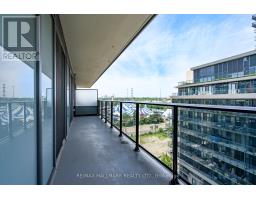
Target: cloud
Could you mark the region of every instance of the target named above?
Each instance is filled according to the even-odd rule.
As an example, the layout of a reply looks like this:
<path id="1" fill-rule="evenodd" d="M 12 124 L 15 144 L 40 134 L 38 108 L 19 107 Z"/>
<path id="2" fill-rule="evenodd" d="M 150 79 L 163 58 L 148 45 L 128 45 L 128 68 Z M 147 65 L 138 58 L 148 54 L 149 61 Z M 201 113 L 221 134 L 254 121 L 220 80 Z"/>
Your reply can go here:
<path id="1" fill-rule="evenodd" d="M 151 96 L 158 97 L 161 95 L 162 97 L 165 96 L 170 93 L 169 87 L 165 87 L 165 85 L 170 84 L 172 81 L 171 77 L 167 76 L 166 77 L 160 76 L 154 76 L 132 77 L 120 76 L 122 77 L 115 76 L 109 75 L 111 76 L 106 76 L 102 77 L 102 81 L 104 85 L 99 92 L 101 96 L 102 95 L 108 94 L 108 96 L 112 95 L 126 97 L 127 95 L 127 89 L 128 91 L 128 96 L 132 95 L 131 94 L 131 88 L 133 88 L 134 92 L 134 96 L 140 97 L 147 96 Z M 113 83 L 115 83 L 115 85 L 113 88 Z"/>
<path id="2" fill-rule="evenodd" d="M 184 81 L 186 78 L 186 71 L 191 67 L 244 52 L 252 50 L 254 46 L 253 33 L 251 26 L 251 15 L 159 15 L 141 34 L 116 61 L 92 87 L 99 89 L 99 94 L 104 95 L 127 96 L 127 89 L 134 88 L 134 96 L 150 96 L 159 97 L 161 92 L 161 96 L 168 96 L 177 91 L 175 87 L 179 81 Z"/>

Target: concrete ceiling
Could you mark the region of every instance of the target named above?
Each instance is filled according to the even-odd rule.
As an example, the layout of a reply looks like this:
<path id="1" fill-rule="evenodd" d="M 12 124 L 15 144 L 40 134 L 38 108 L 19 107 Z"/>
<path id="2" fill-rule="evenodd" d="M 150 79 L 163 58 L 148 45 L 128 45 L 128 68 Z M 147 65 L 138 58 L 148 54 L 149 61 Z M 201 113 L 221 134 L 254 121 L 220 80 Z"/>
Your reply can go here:
<path id="1" fill-rule="evenodd" d="M 61 22 L 68 51 L 73 69 L 76 75 L 76 81 L 77 87 L 91 87 L 111 64 L 129 44 L 150 20 L 153 15 L 60 15 Z"/>

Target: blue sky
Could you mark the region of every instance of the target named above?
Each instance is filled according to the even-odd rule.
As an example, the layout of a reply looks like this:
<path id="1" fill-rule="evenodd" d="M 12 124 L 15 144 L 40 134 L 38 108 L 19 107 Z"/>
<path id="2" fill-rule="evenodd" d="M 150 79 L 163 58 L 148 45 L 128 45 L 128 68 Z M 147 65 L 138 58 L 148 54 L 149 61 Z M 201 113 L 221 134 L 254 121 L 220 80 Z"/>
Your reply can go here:
<path id="1" fill-rule="evenodd" d="M 195 66 L 237 54 L 252 50 L 256 44 L 254 40 L 253 28 L 251 26 L 251 15 L 158 15 L 112 65 L 93 86 L 93 88 L 99 88 L 99 96 L 106 95 L 110 95 L 126 97 L 129 90 L 128 95 L 130 95 L 130 88 L 134 89 L 134 96 L 143 97 L 159 97 L 160 95 L 163 97 L 169 96 L 173 93 L 177 92 L 176 86 L 178 82 L 186 80 L 186 71 Z"/>

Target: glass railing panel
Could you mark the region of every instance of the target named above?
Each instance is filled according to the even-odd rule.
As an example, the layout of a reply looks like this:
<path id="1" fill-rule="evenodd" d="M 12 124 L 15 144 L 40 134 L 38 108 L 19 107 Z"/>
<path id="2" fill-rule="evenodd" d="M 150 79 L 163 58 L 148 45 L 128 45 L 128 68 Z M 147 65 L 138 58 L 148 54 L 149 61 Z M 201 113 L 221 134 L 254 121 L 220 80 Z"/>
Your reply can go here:
<path id="1" fill-rule="evenodd" d="M 26 102 L 25 101 L 26 109 L 26 113 L 25 120 L 26 128 L 31 128 L 34 124 L 34 102 L 30 101 Z"/>
<path id="2" fill-rule="evenodd" d="M 10 108 L 11 112 L 10 120 L 12 120 L 8 123 L 11 123 L 11 127 L 10 128 L 13 134 L 13 137 L 15 134 L 15 136 L 20 134 L 24 132 L 22 130 L 26 127 L 25 123 L 25 119 L 26 120 L 24 116 L 26 116 L 24 112 L 27 114 L 29 108 L 26 107 L 28 106 L 25 106 L 24 102 L 12 102 L 14 103 L 9 103 Z M 8 111 L 9 113 L 9 110 Z"/>
<path id="3" fill-rule="evenodd" d="M 116 128 L 120 129 L 120 103 L 118 102 L 113 102 L 113 124 Z"/>
<path id="4" fill-rule="evenodd" d="M 235 112 L 229 112 L 189 108 L 179 108 L 178 143 L 178 164 L 179 175 L 190 183 L 193 184 L 256 184 L 256 114 L 252 114 Z"/>
<path id="5" fill-rule="evenodd" d="M 107 103 L 107 120 L 110 124 L 111 120 L 111 103 L 109 100 Z"/>
<path id="6" fill-rule="evenodd" d="M 102 118 L 105 119 L 105 101 L 100 102 L 102 103 L 101 109 L 102 107 L 101 111 L 102 109 Z"/>
<path id="7" fill-rule="evenodd" d="M 136 133 L 136 104 L 132 103 L 123 103 L 122 106 L 122 131 L 129 137 L 133 140 L 135 141 Z"/>
<path id="8" fill-rule="evenodd" d="M 172 163 L 173 159 L 172 154 L 172 108 L 168 106 L 162 106 L 146 104 L 140 104 L 140 108 L 139 111 L 140 115 L 139 126 L 139 139 L 140 145 L 157 158 L 164 164 L 170 168 L 172 168 Z"/>
<path id="9" fill-rule="evenodd" d="M 99 110 L 99 116 L 103 115 L 102 114 L 102 110 L 101 106 L 102 102 L 100 101 L 98 101 L 98 105 L 99 107 L 98 112 Z"/>

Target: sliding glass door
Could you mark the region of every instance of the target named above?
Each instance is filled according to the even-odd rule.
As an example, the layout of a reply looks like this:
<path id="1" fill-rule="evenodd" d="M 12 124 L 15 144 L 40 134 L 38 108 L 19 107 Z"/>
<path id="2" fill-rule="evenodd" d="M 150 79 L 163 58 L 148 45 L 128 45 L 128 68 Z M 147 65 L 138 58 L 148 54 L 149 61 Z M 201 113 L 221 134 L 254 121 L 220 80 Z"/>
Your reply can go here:
<path id="1" fill-rule="evenodd" d="M 65 83 L 65 71 L 66 67 L 65 66 L 66 62 L 65 59 L 65 55 L 64 53 L 59 39 L 56 37 L 56 88 L 56 137 L 56 157 L 58 156 L 62 146 L 63 141 L 66 135 L 66 126 L 65 101 L 66 103 L 65 96 L 65 88 L 66 90 Z"/>
<path id="2" fill-rule="evenodd" d="M 68 131 L 70 123 L 70 70 L 68 65 L 66 65 L 67 69 L 66 67 L 66 114 L 67 118 L 66 119 L 67 131 Z"/>

